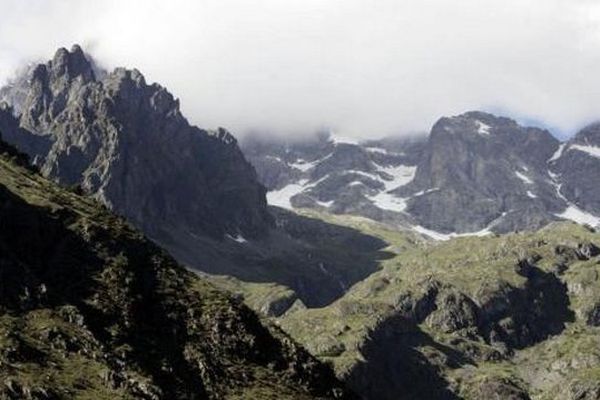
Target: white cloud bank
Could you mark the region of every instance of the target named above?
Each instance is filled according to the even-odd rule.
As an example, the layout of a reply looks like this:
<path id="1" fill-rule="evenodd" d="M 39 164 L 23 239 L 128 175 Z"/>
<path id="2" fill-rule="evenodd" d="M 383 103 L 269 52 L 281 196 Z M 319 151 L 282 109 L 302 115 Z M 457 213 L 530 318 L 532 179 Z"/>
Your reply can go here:
<path id="1" fill-rule="evenodd" d="M 57 47 L 80 43 L 105 65 L 138 67 L 150 81 L 159 81 L 181 99 L 184 112 L 195 123 L 206 127 L 225 126 L 239 133 L 252 128 L 284 132 L 310 131 L 320 126 L 331 126 L 344 135 L 366 137 L 428 129 L 438 117 L 475 109 L 495 110 L 535 120 L 569 133 L 600 116 L 600 6 L 589 0 L 201 0 L 193 1 L 171 0 L 0 0 L 0 80 L 5 80 L 14 68 L 28 60 L 49 58 Z"/>

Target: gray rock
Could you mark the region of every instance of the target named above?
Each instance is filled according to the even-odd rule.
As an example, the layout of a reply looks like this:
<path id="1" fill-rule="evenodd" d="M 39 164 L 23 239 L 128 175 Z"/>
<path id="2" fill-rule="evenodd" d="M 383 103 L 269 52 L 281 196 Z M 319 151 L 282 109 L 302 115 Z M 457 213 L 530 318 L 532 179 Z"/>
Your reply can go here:
<path id="1" fill-rule="evenodd" d="M 466 233 L 486 230 L 498 233 L 538 229 L 557 219 L 568 207 L 575 206 L 594 215 L 600 215 L 599 190 L 594 177 L 600 174 L 600 158 L 583 150 L 600 148 L 600 124 L 590 126 L 563 145 L 546 130 L 523 126 L 510 119 L 481 112 L 469 112 L 458 116 L 440 119 L 433 127 L 430 135 L 350 143 L 340 141 L 328 134 L 320 134 L 303 142 L 288 141 L 266 136 L 256 136 L 245 140 L 241 147 L 257 168 L 260 180 L 271 190 L 278 190 L 290 185 L 298 185 L 296 194 L 289 201 L 294 208 L 313 208 L 334 213 L 359 215 L 402 228 L 411 228 L 418 225 L 443 233 Z M 414 170 L 414 176 L 399 180 L 402 166 Z M 589 146 L 582 150 L 576 146 Z"/>
<path id="2" fill-rule="evenodd" d="M 233 136 L 221 128 L 216 131 L 206 131 L 190 125 L 179 110 L 179 101 L 158 84 L 147 84 L 140 71 L 119 68 L 108 74 L 100 72 L 102 80 L 97 77 L 98 68 L 88 59 L 78 45 L 69 50 L 59 49 L 51 61 L 31 68 L 28 79 L 17 79 L 13 85 L 2 90 L 2 99 L 15 101 L 15 108 L 5 107 L 0 112 L 0 127 L 6 140 L 28 153 L 44 174 L 67 186 L 78 185 L 118 213 L 125 216 L 148 235 L 166 244 L 181 234 L 207 235 L 218 238 L 227 233 L 252 238 L 264 236 L 273 223 L 266 209 L 265 190 L 257 180 L 254 169 L 246 162 Z"/>

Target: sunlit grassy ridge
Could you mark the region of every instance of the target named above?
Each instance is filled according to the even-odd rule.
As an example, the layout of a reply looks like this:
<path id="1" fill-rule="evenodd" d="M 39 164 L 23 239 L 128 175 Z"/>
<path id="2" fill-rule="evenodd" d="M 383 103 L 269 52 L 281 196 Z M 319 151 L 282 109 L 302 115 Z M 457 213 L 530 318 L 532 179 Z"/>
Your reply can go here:
<path id="1" fill-rule="evenodd" d="M 410 344 L 432 364 L 456 395 L 467 398 L 484 398 L 487 390 L 520 391 L 526 391 L 534 398 L 547 399 L 558 393 L 566 399 L 582 386 L 589 387 L 596 379 L 600 383 L 597 318 L 600 307 L 600 260 L 596 257 L 587 258 L 580 253 L 589 243 L 600 245 L 600 235 L 585 227 L 567 222 L 552 224 L 536 232 L 525 232 L 496 236 L 458 238 L 445 242 L 431 242 L 420 239 L 410 232 L 399 232 L 362 219 L 323 215 L 325 220 L 348 225 L 385 240 L 396 256 L 381 262 L 381 269 L 350 289 L 346 295 L 328 307 L 290 312 L 280 319 L 281 326 L 320 358 L 333 364 L 339 376 L 356 379 L 354 372 L 362 365 L 373 370 L 379 361 L 371 354 L 376 341 L 422 337 Z M 417 325 L 401 324 L 404 328 L 385 328 L 389 322 L 403 316 L 410 319 Z M 493 316 L 503 297 L 511 299 L 504 313 L 493 321 Z M 512 335 L 509 340 L 499 341 L 492 330 L 497 329 Z M 565 315 L 560 321 L 549 315 L 554 310 Z M 547 318 L 552 329 L 545 333 L 543 323 Z M 547 299 L 556 292 L 557 299 Z M 528 320 L 528 313 L 536 316 Z M 531 329 L 540 331 L 529 334 Z"/>

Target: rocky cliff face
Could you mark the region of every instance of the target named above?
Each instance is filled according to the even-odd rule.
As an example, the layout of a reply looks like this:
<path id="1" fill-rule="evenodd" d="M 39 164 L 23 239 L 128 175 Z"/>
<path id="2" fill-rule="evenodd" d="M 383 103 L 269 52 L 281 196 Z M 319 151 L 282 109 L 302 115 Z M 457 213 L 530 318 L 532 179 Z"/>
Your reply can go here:
<path id="1" fill-rule="evenodd" d="M 0 397 L 4 399 L 68 399 L 83 398 L 106 399 L 237 399 L 260 398 L 306 399 L 351 398 L 330 371 L 276 328 L 262 325 L 258 317 L 240 303 L 183 268 L 123 220 L 114 216 L 97 202 L 58 187 L 31 170 L 24 155 L 0 143 L 0 334 Z"/>
<path id="2" fill-rule="evenodd" d="M 461 234 L 480 235 L 492 232 L 504 233 L 524 229 L 537 229 L 557 219 L 570 219 L 595 226 L 600 224 L 597 189 L 592 178 L 599 168 L 598 126 L 594 125 L 584 130 L 569 142 L 562 144 L 546 130 L 522 126 L 510 119 L 479 112 L 471 112 L 458 116 L 440 119 L 433 127 L 429 136 L 361 142 L 346 141 L 325 135 L 303 143 L 287 143 L 267 138 L 249 139 L 242 145 L 250 160 L 257 168 L 260 178 L 270 190 L 267 196 L 272 204 L 289 208 L 312 208 L 333 213 L 361 215 L 405 229 L 410 229 L 434 238 L 445 239 Z"/>
<path id="3" fill-rule="evenodd" d="M 413 222 L 410 216 L 402 211 L 407 207 L 405 201 L 390 194 L 390 191 L 408 182 L 413 178 L 417 161 L 424 148 L 424 142 L 416 137 L 405 140 L 385 142 L 388 147 L 384 148 L 383 142 L 357 143 L 326 132 L 304 141 L 294 142 L 281 141 L 270 138 L 250 137 L 242 145 L 244 151 L 251 163 L 256 166 L 258 174 L 269 190 L 267 198 L 270 204 L 286 208 L 312 208 L 339 214 L 353 214 L 365 216 L 377 220 L 385 220 L 401 225 Z"/>
<path id="4" fill-rule="evenodd" d="M 28 79 L 19 79 L 0 93 L 5 100 L 13 102 L 3 107 L 0 123 L 5 139 L 30 155 L 43 174 L 67 186 L 78 185 L 144 230 L 150 236 L 166 243 L 183 233 L 221 238 L 224 234 L 258 237 L 265 234 L 272 223 L 267 211 L 263 188 L 257 181 L 254 170 L 244 159 L 233 136 L 223 129 L 208 131 L 191 126 L 179 111 L 179 103 L 166 89 L 157 84 L 148 84 L 139 71 L 119 68 L 98 78 L 99 71 L 77 45 L 70 50 L 59 49 L 51 61 L 30 68 Z"/>
<path id="5" fill-rule="evenodd" d="M 549 132 L 534 128 L 526 128 L 509 119 L 495 117 L 489 114 L 473 112 L 451 118 L 442 118 L 433 127 L 423 156 L 418 163 L 414 179 L 408 184 L 394 191 L 397 196 L 409 198 L 406 210 L 427 228 L 442 232 L 474 232 L 486 229 L 505 232 L 526 228 L 535 229 L 555 219 L 553 215 L 565 209 L 566 205 L 557 195 L 548 172 L 547 161 L 558 148 L 559 143 Z"/>
<path id="6" fill-rule="evenodd" d="M 139 71 L 119 68 L 110 73 L 101 69 L 77 45 L 70 50 L 60 49 L 49 63 L 29 66 L 0 92 L 0 126 L 6 139 L 31 156 L 44 175 L 67 187 L 75 187 L 99 200 L 130 221 L 184 264 L 196 270 L 212 274 L 234 276 L 244 281 L 258 283 L 273 282 L 285 286 L 286 299 L 274 299 L 279 306 L 265 305 L 264 309 L 282 312 L 296 299 L 306 306 L 322 306 L 342 295 L 347 288 L 376 269 L 379 245 L 359 246 L 342 255 L 336 252 L 341 242 L 350 241 L 372 243 L 367 236 L 294 215 L 267 211 L 264 188 L 258 181 L 254 170 L 241 153 L 236 140 L 226 130 L 208 131 L 190 126 L 179 110 L 179 103 L 166 89 L 157 84 L 148 84 Z"/>
<path id="7" fill-rule="evenodd" d="M 600 124 L 593 124 L 583 129 L 570 140 L 562 145 L 552 160 L 552 171 L 556 174 L 555 179 L 560 185 L 560 192 L 570 203 L 569 213 L 577 214 L 589 213 L 597 215 L 600 208 L 600 190 L 597 178 L 600 173 Z"/>

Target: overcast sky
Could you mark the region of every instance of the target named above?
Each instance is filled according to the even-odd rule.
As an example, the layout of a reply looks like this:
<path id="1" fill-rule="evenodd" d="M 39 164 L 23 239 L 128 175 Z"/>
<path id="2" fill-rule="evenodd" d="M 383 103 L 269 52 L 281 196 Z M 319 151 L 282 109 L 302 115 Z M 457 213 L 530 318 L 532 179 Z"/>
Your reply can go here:
<path id="1" fill-rule="evenodd" d="M 150 81 L 158 81 L 181 99 L 182 109 L 192 122 L 204 127 L 226 126 L 238 134 L 253 128 L 288 133 L 308 132 L 326 125 L 347 136 L 373 137 L 426 130 L 441 116 L 458 114 L 471 109 L 482 109 L 544 124 L 560 135 L 569 135 L 581 126 L 600 117 L 600 3 L 592 0 L 198 0 L 139 0 L 0 0 L 0 80 L 5 81 L 22 62 L 50 58 L 57 47 L 79 43 L 105 66 L 138 67 Z"/>

